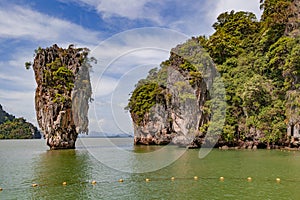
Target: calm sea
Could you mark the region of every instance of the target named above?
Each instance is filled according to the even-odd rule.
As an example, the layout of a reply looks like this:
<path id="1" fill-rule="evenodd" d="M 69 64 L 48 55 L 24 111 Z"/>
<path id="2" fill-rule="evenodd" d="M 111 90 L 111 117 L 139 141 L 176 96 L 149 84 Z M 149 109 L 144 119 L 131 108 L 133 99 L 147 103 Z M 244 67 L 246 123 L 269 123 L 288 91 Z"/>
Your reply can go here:
<path id="1" fill-rule="evenodd" d="M 150 146 L 132 146 L 132 138 L 120 139 L 95 139 L 86 138 L 77 140 L 77 150 L 65 150 L 49 151 L 44 140 L 0 140 L 0 185 L 3 189 L 0 193 L 0 199 L 52 199 L 56 200 L 79 199 L 210 199 L 296 199 L 300 199 L 299 191 L 300 185 L 300 152 L 292 152 L 276 150 L 259 150 L 255 151 L 249 150 L 223 151 L 216 149 L 212 150 L 205 158 L 199 159 L 199 150 L 188 150 L 174 146 L 158 147 Z M 224 177 L 224 181 L 220 181 L 220 177 Z M 275 180 L 280 177 L 280 182 Z M 94 180 L 96 184 L 90 184 Z M 38 184 L 34 188 L 32 184 Z M 251 180 L 246 179 L 251 176 Z M 119 182 L 120 178 L 124 182 Z M 66 185 L 61 184 L 66 181 Z"/>

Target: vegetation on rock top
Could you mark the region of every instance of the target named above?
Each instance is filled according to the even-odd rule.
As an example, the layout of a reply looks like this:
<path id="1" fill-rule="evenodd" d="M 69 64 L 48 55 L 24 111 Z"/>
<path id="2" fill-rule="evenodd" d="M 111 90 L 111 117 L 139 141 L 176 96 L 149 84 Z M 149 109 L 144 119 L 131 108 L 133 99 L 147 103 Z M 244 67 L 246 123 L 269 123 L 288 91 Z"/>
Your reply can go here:
<path id="1" fill-rule="evenodd" d="M 35 52 L 34 63 L 26 62 L 25 66 L 28 70 L 32 64 L 35 75 L 35 78 L 37 85 L 35 96 L 35 106 L 38 123 L 44 134 L 48 145 L 52 149 L 58 149 L 75 148 L 75 144 L 78 134 L 83 133 L 88 133 L 88 119 L 87 115 L 92 93 L 89 71 L 91 67 L 90 62 L 96 62 L 96 59 L 88 57 L 89 49 L 85 48 L 75 48 L 75 46 L 71 44 L 68 48 L 64 49 L 55 44 L 53 46 L 45 48 L 39 47 Z"/>
<path id="2" fill-rule="evenodd" d="M 179 51 L 190 48 L 194 45 L 201 45 L 208 53 L 213 60 L 225 86 L 227 107 L 226 111 L 225 124 L 222 130 L 222 134 L 219 142 L 234 146 L 243 141 L 253 141 L 257 143 L 284 145 L 289 141 L 287 134 L 287 127 L 300 122 L 300 53 L 300 34 L 296 34 L 299 29 L 299 20 L 295 14 L 295 4 L 299 4 L 299 0 L 261 0 L 261 7 L 263 13 L 259 22 L 253 13 L 241 11 L 237 12 L 232 11 L 220 14 L 213 26 L 215 31 L 210 37 L 202 36 L 196 37 L 178 47 Z M 189 73 L 191 86 L 198 83 L 206 75 L 192 62 L 193 52 L 189 58 L 181 61 L 177 51 L 177 55 L 171 54 L 169 60 L 162 62 L 160 70 L 150 71 L 146 80 L 140 81 L 129 100 L 128 109 L 133 117 L 133 121 L 138 124 L 142 121 L 147 119 L 147 113 L 151 107 L 156 104 L 162 91 L 156 88 L 164 88 L 160 77 L 166 78 L 167 68 L 176 66 L 179 70 Z M 200 131 L 205 132 L 210 122 L 199 127 Z M 156 84 L 148 82 L 154 77 L 157 79 Z M 208 114 L 211 108 L 207 106 Z M 294 28 L 289 28 L 291 23 Z M 164 95 L 169 94 L 165 91 Z"/>

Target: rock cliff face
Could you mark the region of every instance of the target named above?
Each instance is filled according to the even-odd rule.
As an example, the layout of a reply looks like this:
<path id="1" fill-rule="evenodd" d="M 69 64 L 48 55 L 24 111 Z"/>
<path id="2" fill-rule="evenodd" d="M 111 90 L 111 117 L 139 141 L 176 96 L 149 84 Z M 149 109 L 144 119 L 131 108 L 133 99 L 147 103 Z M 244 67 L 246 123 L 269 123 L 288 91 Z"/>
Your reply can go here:
<path id="1" fill-rule="evenodd" d="M 299 35 L 300 35 L 299 26 L 300 28 L 300 12 L 299 14 L 300 8 L 300 0 L 293 0 L 289 9 L 290 9 L 290 13 L 293 13 L 289 16 L 285 31 L 285 34 L 289 36 L 295 37 Z"/>
<path id="2" fill-rule="evenodd" d="M 206 101 L 210 98 L 209 91 L 214 75 L 214 66 L 209 57 L 200 46 L 197 39 L 191 39 L 186 43 L 178 46 L 172 50 L 169 59 L 161 64 L 161 68 L 158 72 L 150 71 L 147 79 L 139 82 L 136 89 L 133 93 L 128 106 L 134 123 L 134 144 L 166 144 L 171 143 L 183 146 L 199 147 L 204 134 L 199 131 L 200 127 L 207 123 L 209 119 L 209 115 L 205 113 Z M 146 92 L 155 96 L 154 98 L 142 96 L 142 92 L 146 89 L 139 89 L 149 83 L 157 85 L 157 88 Z M 137 100 L 143 103 L 142 108 L 146 104 L 152 105 L 146 112 L 141 115 L 137 115 L 141 111 L 136 107 L 139 107 Z"/>
<path id="3" fill-rule="evenodd" d="M 90 66 L 87 61 L 87 57 L 89 50 L 85 48 L 75 48 L 71 44 L 67 50 L 54 45 L 52 47 L 44 49 L 39 48 L 36 52 L 33 67 L 35 74 L 35 78 L 37 85 L 35 99 L 36 112 L 38 123 L 43 132 L 45 137 L 47 140 L 47 145 L 52 149 L 61 149 L 74 148 L 78 133 L 88 133 L 88 120 L 87 116 L 88 112 L 88 106 L 91 96 L 91 89 L 89 73 Z"/>
<path id="4" fill-rule="evenodd" d="M 289 146 L 295 147 L 299 147 L 300 145 L 300 114 L 299 116 L 300 110 L 299 106 L 300 98 L 300 94 L 299 90 L 300 89 L 295 86 L 300 83 L 300 78 L 299 74 L 295 73 L 292 75 L 288 76 L 293 77 L 294 81 L 293 83 L 294 87 L 294 88 L 288 91 L 286 95 L 286 104 L 287 128 L 287 135 L 289 140 L 287 142 Z M 293 0 L 291 3 L 290 9 L 292 14 L 290 14 L 288 21 L 287 25 L 286 23 L 285 35 L 295 38 L 299 37 L 300 33 L 300 0 Z M 297 48 L 295 44 L 294 49 L 296 49 Z"/>

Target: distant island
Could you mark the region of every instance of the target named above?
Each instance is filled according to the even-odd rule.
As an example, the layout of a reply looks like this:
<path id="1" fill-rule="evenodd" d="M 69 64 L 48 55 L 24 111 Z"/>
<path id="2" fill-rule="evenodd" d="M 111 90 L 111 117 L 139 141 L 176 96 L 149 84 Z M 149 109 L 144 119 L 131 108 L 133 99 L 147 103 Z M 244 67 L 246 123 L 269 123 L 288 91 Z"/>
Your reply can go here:
<path id="1" fill-rule="evenodd" d="M 32 124 L 28 122 L 23 118 L 17 118 L 3 110 L 3 108 L 1 104 L 0 106 L 0 139 L 41 139 L 41 134 L 36 127 Z"/>
<path id="2" fill-rule="evenodd" d="M 92 131 L 87 135 L 83 134 L 79 135 L 79 138 L 132 138 L 133 136 L 128 134 L 122 133 L 108 133 L 98 132 Z"/>
<path id="3" fill-rule="evenodd" d="M 198 148 L 204 145 L 209 145 L 210 141 L 217 139 L 216 143 L 212 142 L 216 147 L 225 148 L 232 147 L 254 149 L 259 148 L 300 147 L 300 28 L 300 0 L 261 0 L 261 7 L 263 13 L 259 21 L 254 13 L 241 11 L 237 12 L 232 11 L 223 13 L 218 16 L 217 21 L 212 27 L 216 30 L 210 37 L 202 36 L 194 37 L 171 50 L 169 59 L 161 63 L 161 68 L 150 70 L 147 78 L 139 81 L 131 95 L 127 108 L 130 112 L 134 127 L 134 144 L 155 145 L 160 145 L 172 143 L 193 148 Z M 213 134 L 206 138 L 208 131 Z M 225 92 L 221 92 L 224 87 Z M 224 99 L 225 105 L 221 100 Z"/>

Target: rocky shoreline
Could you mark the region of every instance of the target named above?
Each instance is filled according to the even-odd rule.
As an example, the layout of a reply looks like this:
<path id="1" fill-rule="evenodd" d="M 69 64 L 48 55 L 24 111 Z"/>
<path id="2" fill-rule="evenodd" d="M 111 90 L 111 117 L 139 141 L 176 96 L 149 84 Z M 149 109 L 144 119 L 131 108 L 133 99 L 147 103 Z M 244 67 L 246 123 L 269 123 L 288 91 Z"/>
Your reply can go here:
<path id="1" fill-rule="evenodd" d="M 239 141 L 236 145 L 225 143 L 227 142 L 218 142 L 217 144 L 210 146 L 208 144 L 208 147 L 212 147 L 216 149 L 225 150 L 244 150 L 246 149 L 251 150 L 264 149 L 271 150 L 269 149 L 283 150 L 296 151 L 300 151 L 300 147 L 297 142 L 297 144 L 290 143 L 282 144 L 267 144 L 258 142 L 248 141 Z M 148 135 L 148 137 L 144 138 L 139 138 L 135 137 L 134 140 L 134 144 L 137 145 L 153 145 L 155 146 L 172 145 L 189 149 L 199 149 L 203 147 L 201 146 L 207 147 L 205 144 L 201 145 L 200 141 L 195 140 L 189 144 L 187 145 L 183 143 L 181 143 L 175 140 L 175 142 L 173 141 L 171 136 L 167 136 L 159 138 L 153 138 L 152 136 Z"/>
<path id="2" fill-rule="evenodd" d="M 219 140 L 214 143 L 209 143 L 209 140 L 204 137 L 196 137 L 191 140 L 183 136 L 179 136 L 175 133 L 171 134 L 167 134 L 161 135 L 157 134 L 152 136 L 149 132 L 144 138 L 143 135 L 134 135 L 134 144 L 137 145 L 175 145 L 180 147 L 184 147 L 190 149 L 198 149 L 202 147 L 209 147 L 218 148 L 223 150 L 252 149 L 254 150 L 259 149 L 287 149 L 300 150 L 300 144 L 298 140 L 292 137 L 280 143 L 264 143 L 259 141 L 259 138 L 255 138 L 252 140 L 246 140 L 244 141 L 240 140 L 234 143 L 230 143 L 225 141 Z"/>

